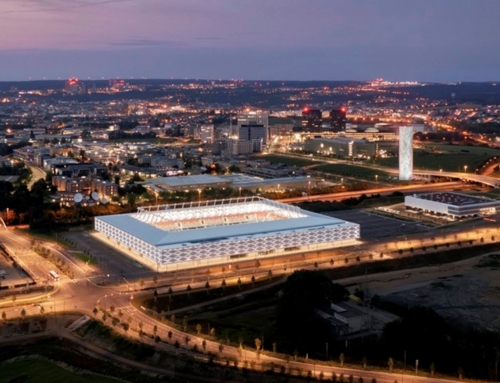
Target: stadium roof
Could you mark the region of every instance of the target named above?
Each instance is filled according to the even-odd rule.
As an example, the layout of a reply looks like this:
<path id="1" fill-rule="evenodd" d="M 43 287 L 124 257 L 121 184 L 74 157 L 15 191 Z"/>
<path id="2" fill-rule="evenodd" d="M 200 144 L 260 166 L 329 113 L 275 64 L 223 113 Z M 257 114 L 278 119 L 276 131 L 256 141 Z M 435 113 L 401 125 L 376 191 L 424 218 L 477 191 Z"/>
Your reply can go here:
<path id="1" fill-rule="evenodd" d="M 221 241 L 233 239 L 242 239 L 286 233 L 320 229 L 327 227 L 352 225 L 351 223 L 335 218 L 295 208 L 300 214 L 299 218 L 281 219 L 271 221 L 242 223 L 233 225 L 223 225 L 180 231 L 166 231 L 144 222 L 136 218 L 139 213 L 103 216 L 97 218 L 127 233 L 143 240 L 157 247 L 165 247 L 204 243 L 214 241 Z M 282 205 L 285 210 L 289 206 L 260 198 L 252 197 L 252 203 L 271 203 L 276 206 Z M 162 213 L 168 212 L 168 209 L 157 210 Z M 211 208 L 201 205 L 193 208 Z M 149 214 L 156 214 L 153 209 Z M 206 201 L 207 204 L 213 201 Z"/>

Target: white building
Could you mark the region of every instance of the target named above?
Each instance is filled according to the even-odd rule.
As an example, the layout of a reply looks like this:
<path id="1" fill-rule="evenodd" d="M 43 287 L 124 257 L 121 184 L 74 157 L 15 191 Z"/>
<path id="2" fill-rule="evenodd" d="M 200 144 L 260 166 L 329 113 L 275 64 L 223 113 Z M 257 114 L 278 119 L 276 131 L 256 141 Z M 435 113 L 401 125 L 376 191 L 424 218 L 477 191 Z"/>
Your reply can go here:
<path id="1" fill-rule="evenodd" d="M 399 180 L 411 180 L 413 176 L 413 128 L 410 126 L 400 126 L 399 129 Z"/>
<path id="2" fill-rule="evenodd" d="M 407 210 L 420 211 L 441 216 L 445 216 L 453 218 L 461 218 L 482 215 L 490 215 L 495 214 L 500 207 L 500 201 L 457 193 L 443 192 L 445 193 L 437 193 L 417 194 L 410 196 L 405 196 L 405 205 Z"/>
<path id="3" fill-rule="evenodd" d="M 258 197 L 242 197 L 229 199 L 175 204 L 139 208 L 137 213 L 95 217 L 95 230 L 102 233 L 101 239 L 115 246 L 124 246 L 126 254 L 135 255 L 138 260 L 146 259 L 149 266 L 164 271 L 176 268 L 187 268 L 242 261 L 350 245 L 360 237 L 359 225 L 331 217 L 302 210 L 294 206 L 280 203 Z"/>

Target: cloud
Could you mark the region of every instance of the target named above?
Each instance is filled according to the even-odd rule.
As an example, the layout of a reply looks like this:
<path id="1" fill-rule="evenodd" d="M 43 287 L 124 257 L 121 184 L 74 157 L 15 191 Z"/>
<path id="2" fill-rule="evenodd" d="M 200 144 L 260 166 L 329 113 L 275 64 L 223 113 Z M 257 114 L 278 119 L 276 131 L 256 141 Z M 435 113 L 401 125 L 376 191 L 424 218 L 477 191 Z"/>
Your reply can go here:
<path id="1" fill-rule="evenodd" d="M 108 0 L 86 1 L 55 0 L 25 0 L 25 1 L 13 3 L 19 5 L 28 6 L 25 8 L 21 8 L 2 11 L 2 14 L 23 13 L 36 13 L 50 11 L 61 11 L 70 10 L 78 8 L 86 8 L 108 4 L 129 2 L 135 0 Z M 35 4 L 35 8 L 31 7 Z"/>
<path id="2" fill-rule="evenodd" d="M 107 44 L 111 46 L 132 47 L 144 47 L 165 46 L 169 46 L 178 44 L 182 43 L 179 41 L 165 40 L 145 39 L 133 38 L 122 41 L 114 42 L 110 42 Z"/>
<path id="3" fill-rule="evenodd" d="M 221 37 L 196 37 L 195 40 L 223 40 L 223 38 Z"/>

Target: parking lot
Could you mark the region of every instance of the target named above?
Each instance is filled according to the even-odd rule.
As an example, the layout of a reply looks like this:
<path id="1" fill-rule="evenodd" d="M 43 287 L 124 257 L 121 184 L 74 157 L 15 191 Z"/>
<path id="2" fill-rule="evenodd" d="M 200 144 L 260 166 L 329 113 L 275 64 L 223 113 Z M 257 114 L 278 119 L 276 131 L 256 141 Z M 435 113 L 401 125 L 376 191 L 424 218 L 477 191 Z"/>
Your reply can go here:
<path id="1" fill-rule="evenodd" d="M 405 234 L 412 234 L 429 230 L 430 229 L 421 224 L 410 222 L 408 222 L 375 214 L 369 211 L 353 210 L 341 210 L 343 211 L 327 212 L 323 213 L 323 214 L 351 222 L 360 224 L 361 239 L 371 239 L 387 237 Z"/>
<path id="2" fill-rule="evenodd" d="M 29 277 L 24 273 L 20 269 L 13 267 L 12 262 L 6 258 L 3 254 L 0 254 L 0 291 L 6 289 L 11 288 L 16 285 L 24 284 L 29 281 Z"/>

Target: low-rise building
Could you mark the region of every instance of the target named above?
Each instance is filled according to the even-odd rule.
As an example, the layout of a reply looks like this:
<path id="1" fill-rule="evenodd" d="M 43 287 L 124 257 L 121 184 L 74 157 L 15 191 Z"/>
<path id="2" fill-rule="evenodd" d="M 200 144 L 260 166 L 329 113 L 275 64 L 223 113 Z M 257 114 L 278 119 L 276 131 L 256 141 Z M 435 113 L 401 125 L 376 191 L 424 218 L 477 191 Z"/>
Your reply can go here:
<path id="1" fill-rule="evenodd" d="M 434 193 L 416 194 L 409 196 L 405 196 L 405 206 L 407 210 L 419 211 L 440 216 L 446 216 L 455 219 L 460 218 L 495 214 L 500 207 L 500 201 L 458 193 L 443 192 L 439 193 Z"/>

